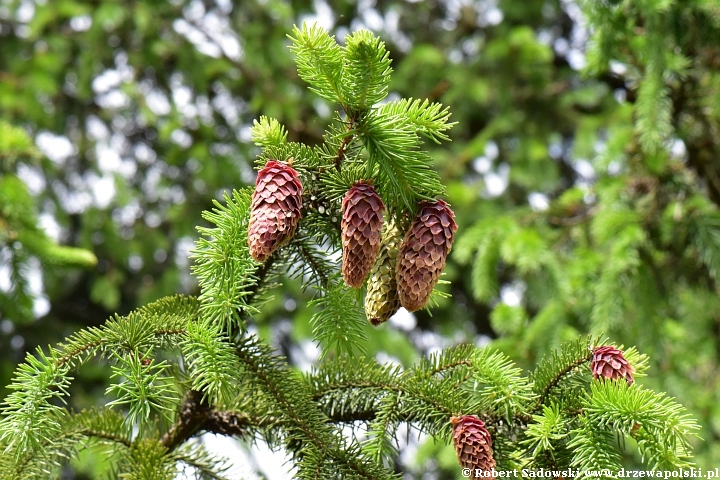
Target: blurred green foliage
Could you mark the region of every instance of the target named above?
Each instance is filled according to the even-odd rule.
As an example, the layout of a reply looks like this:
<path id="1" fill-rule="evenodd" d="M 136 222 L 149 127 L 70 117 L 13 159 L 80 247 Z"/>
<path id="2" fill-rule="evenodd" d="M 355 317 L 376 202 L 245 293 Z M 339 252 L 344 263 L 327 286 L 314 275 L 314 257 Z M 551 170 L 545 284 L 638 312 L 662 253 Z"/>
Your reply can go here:
<path id="1" fill-rule="evenodd" d="M 188 258 L 201 216 L 224 191 L 252 183 L 256 148 L 250 143 L 250 126 L 262 113 L 286 126 L 289 140 L 318 144 L 333 112 L 321 97 L 306 94 L 294 66 L 286 35 L 295 23 L 320 18 L 340 40 L 359 27 L 369 27 L 387 43 L 394 71 L 389 95 L 441 101 L 452 113 L 451 146 L 428 144 L 461 228 L 446 274 L 452 296 L 428 313 L 375 330 L 367 325 L 368 352 L 408 365 L 420 355 L 457 342 L 492 343 L 527 369 L 560 343 L 587 332 L 607 334 L 615 342 L 636 345 L 652 362 L 645 385 L 677 397 L 703 425 L 696 461 L 704 469 L 720 463 L 720 383 L 718 375 L 720 305 L 717 276 L 720 271 L 720 170 L 718 138 L 720 115 L 720 1 L 625 0 L 615 1 L 516 0 L 403 2 L 398 0 L 323 2 L 269 0 L 240 2 L 187 0 L 155 1 L 5 0 L 0 7 L 0 273 L 11 281 L 0 284 L 0 385 L 8 384 L 13 366 L 37 346 L 55 342 L 74 331 L 171 293 L 198 293 Z M 305 346 L 312 335 L 310 297 L 294 281 L 282 280 L 283 287 L 255 318 L 258 331 L 300 368 L 314 359 Z M 94 406 L 104 394 L 104 374 L 85 369 L 72 387 L 74 408 Z M 447 448 L 433 461 L 438 445 L 425 444 L 404 470 L 456 472 Z M 29 272 L 43 272 L 40 290 L 29 288 Z M 50 305 L 36 307 L 42 296 Z"/>

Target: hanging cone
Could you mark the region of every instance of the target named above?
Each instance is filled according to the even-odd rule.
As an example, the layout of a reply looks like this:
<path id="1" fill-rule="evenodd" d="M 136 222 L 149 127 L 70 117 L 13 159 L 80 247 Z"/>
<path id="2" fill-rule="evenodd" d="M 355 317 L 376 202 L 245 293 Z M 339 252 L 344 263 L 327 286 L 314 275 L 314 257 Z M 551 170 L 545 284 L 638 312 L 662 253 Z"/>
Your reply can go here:
<path id="1" fill-rule="evenodd" d="M 420 203 L 418 212 L 400 247 L 396 276 L 399 296 L 402 306 L 411 312 L 423 308 L 429 300 L 432 291 L 445 267 L 447 256 L 452 246 L 454 234 L 457 229 L 453 212 L 443 200 L 425 201 Z"/>
<path id="2" fill-rule="evenodd" d="M 364 181 L 356 182 L 346 194 L 342 202 L 343 215 L 341 222 L 342 244 L 342 272 L 345 283 L 350 287 L 361 288 L 375 261 L 380 249 L 384 204 L 372 186 Z"/>
<path id="3" fill-rule="evenodd" d="M 493 455 L 491 435 L 485 427 L 484 422 L 474 415 L 466 415 L 459 417 L 452 417 L 451 422 L 453 426 L 452 439 L 461 468 L 467 468 L 471 469 L 471 473 L 470 477 L 479 478 L 486 478 L 491 475 L 484 472 L 492 472 L 496 465 Z"/>
<path id="4" fill-rule="evenodd" d="M 594 349 L 591 364 L 591 369 L 594 379 L 603 378 L 614 380 L 620 378 L 624 378 L 630 384 L 634 383 L 633 374 L 635 370 L 624 357 L 622 351 L 611 346 L 601 346 Z"/>
<path id="5" fill-rule="evenodd" d="M 376 261 L 372 268 L 368 279 L 365 300 L 365 310 L 366 316 L 371 323 L 376 326 L 386 321 L 399 310 L 400 306 L 395 275 L 395 270 L 400 240 L 400 232 L 392 220 L 387 223 L 382 239 L 381 248 Z"/>
<path id="6" fill-rule="evenodd" d="M 258 175 L 252 198 L 248 235 L 248 241 L 251 255 L 256 261 L 263 262 L 276 250 L 294 235 L 298 221 L 301 215 L 302 193 L 303 188 L 297 172 L 287 164 L 270 159 Z"/>

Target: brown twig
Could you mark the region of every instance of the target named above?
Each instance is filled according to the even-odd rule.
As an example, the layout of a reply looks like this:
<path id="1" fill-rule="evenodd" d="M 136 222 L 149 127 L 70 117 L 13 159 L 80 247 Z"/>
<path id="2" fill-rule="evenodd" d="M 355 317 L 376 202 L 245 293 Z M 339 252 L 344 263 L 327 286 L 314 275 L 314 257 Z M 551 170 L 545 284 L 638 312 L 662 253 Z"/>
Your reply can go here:
<path id="1" fill-rule="evenodd" d="M 342 159 L 346 152 L 348 146 L 354 138 L 356 134 L 351 133 L 353 128 L 355 124 L 355 118 L 350 118 L 347 125 L 346 134 L 343 138 L 339 147 L 336 155 L 333 162 L 337 170 L 340 171 L 341 167 Z"/>
<path id="2" fill-rule="evenodd" d="M 562 378 L 584 363 L 589 362 L 592 358 L 592 353 L 590 352 L 586 356 L 573 362 L 568 365 L 555 375 L 551 381 L 546 386 L 538 397 L 537 410 L 541 409 L 544 403 L 549 395 L 551 390 L 556 387 Z"/>
<path id="3" fill-rule="evenodd" d="M 200 432 L 207 432 L 225 435 L 246 436 L 250 426 L 254 425 L 249 417 L 230 411 L 218 411 L 211 408 L 202 398 L 202 394 L 195 390 L 189 390 L 186 394 L 182 404 L 179 417 L 173 426 L 161 438 L 161 444 L 171 451 L 193 436 Z"/>

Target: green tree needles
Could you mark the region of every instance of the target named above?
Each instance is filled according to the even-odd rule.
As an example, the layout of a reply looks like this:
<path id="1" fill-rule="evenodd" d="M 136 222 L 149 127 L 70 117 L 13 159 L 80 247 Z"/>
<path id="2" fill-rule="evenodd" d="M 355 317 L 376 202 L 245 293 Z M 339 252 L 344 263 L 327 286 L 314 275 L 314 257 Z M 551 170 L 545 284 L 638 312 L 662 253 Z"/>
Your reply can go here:
<path id="1" fill-rule="evenodd" d="M 33 310 L 34 296 L 31 292 L 29 274 L 33 257 L 46 265 L 52 266 L 89 268 L 95 266 L 97 260 L 94 254 L 87 250 L 59 245 L 52 241 L 41 227 L 39 222 L 37 205 L 27 186 L 16 174 L 16 164 L 20 161 L 33 165 L 40 164 L 42 156 L 26 132 L 0 119 L 0 250 L 3 256 L 2 264 L 8 268 L 11 282 L 8 290 L 0 289 L 0 311 L 17 322 L 30 322 L 34 317 Z"/>
<path id="2" fill-rule="evenodd" d="M 624 439 L 633 439 L 650 468 L 671 469 L 689 466 L 689 437 L 697 427 L 680 406 L 663 395 L 626 382 L 593 380 L 588 365 L 598 338 L 576 340 L 545 359 L 527 376 L 501 353 L 466 345 L 449 348 L 404 369 L 361 356 L 365 329 L 372 328 L 364 317 L 357 291 L 345 287 L 339 274 L 339 210 L 342 197 L 357 181 L 371 179 L 396 224 L 405 232 L 420 201 L 442 195 L 443 187 L 422 144 L 422 137 L 437 142 L 447 139 L 449 112 L 439 104 L 409 99 L 383 102 L 389 90 L 390 60 L 383 43 L 366 30 L 350 34 L 342 47 L 320 27 L 295 28 L 291 37 L 299 73 L 314 93 L 342 107 L 320 146 L 289 142 L 284 128 L 274 119 L 261 117 L 252 130 L 252 139 L 260 148 L 259 167 L 271 159 L 292 162 L 304 184 L 302 219 L 292 240 L 261 265 L 250 257 L 247 237 L 251 190 L 234 191 L 203 216 L 213 226 L 200 228 L 192 267 L 202 289 L 199 298 L 169 296 L 124 316 L 111 318 L 101 327 L 82 330 L 60 344 L 30 355 L 17 371 L 0 419 L 0 475 L 4 478 L 49 478 L 67 457 L 101 444 L 112 465 L 108 475 L 132 479 L 173 479 L 184 464 L 199 478 L 224 478 L 220 462 L 194 438 L 207 431 L 283 448 L 292 456 L 297 478 L 397 478 L 391 467 L 397 455 L 397 427 L 404 423 L 447 444 L 451 441 L 451 416 L 471 414 L 481 418 L 491 434 L 497 468 L 567 468 L 619 470 Z M 305 287 L 315 289 L 314 337 L 333 361 L 322 361 L 306 374 L 300 374 L 247 327 L 279 276 L 285 274 L 300 277 Z M 112 370 L 105 407 L 76 412 L 62 408 L 75 369 L 98 360 Z M 624 354 L 639 378 L 646 368 L 646 359 L 631 347 Z M 356 435 L 346 435 L 348 425 Z"/>

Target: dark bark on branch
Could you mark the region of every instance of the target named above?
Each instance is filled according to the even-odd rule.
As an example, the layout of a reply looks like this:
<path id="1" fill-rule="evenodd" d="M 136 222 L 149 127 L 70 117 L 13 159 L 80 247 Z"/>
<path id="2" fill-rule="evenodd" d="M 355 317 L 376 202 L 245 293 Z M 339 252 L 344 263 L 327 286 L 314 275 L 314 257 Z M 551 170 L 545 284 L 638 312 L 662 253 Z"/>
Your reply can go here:
<path id="1" fill-rule="evenodd" d="M 176 422 L 161 439 L 161 442 L 170 452 L 189 439 L 203 432 L 215 433 L 223 435 L 244 437 L 248 435 L 253 424 L 250 417 L 233 412 L 213 410 L 207 403 L 202 401 L 202 394 L 195 390 L 189 390 L 186 395 L 181 408 L 180 415 Z"/>

